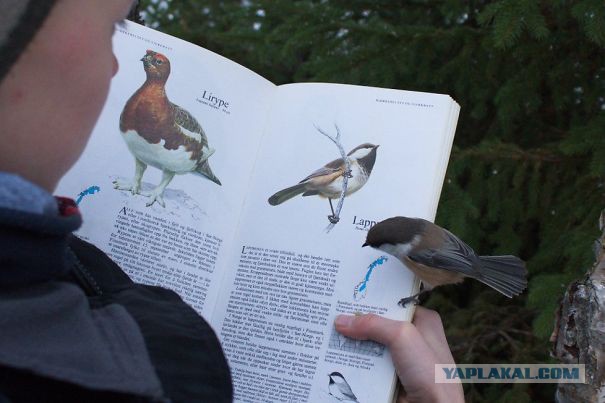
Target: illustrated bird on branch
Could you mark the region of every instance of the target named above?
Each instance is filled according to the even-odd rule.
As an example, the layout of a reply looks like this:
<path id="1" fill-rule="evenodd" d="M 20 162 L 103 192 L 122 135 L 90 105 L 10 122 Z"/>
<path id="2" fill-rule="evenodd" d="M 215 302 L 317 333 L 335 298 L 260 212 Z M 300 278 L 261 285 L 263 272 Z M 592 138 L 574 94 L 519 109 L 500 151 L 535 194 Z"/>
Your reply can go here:
<path id="1" fill-rule="evenodd" d="M 146 80 L 127 102 L 120 116 L 120 130 L 128 148 L 135 158 L 135 174 L 132 181 L 114 180 L 114 188 L 149 197 L 147 207 L 156 202 L 165 208 L 163 193 L 175 174 L 192 173 L 203 177 L 221 186 L 221 183 L 211 169 L 209 161 L 215 150 L 209 146 L 206 134 L 196 119 L 186 110 L 171 102 L 166 95 L 165 86 L 171 71 L 170 61 L 166 56 L 148 49 L 145 56 L 141 59 L 146 76 Z M 142 192 L 141 187 L 141 180 L 148 164 L 162 171 L 162 180 L 151 192 Z"/>
<path id="2" fill-rule="evenodd" d="M 273 206 L 279 205 L 299 195 L 306 196 L 317 196 L 328 199 L 330 205 L 331 213 L 328 217 L 330 224 L 327 229 L 328 232 L 339 220 L 339 215 L 343 204 L 344 198 L 358 191 L 367 183 L 375 163 L 378 145 L 367 143 L 362 144 L 354 148 L 346 156 L 340 140 L 340 131 L 336 125 L 337 136 L 331 136 L 317 126 L 317 130 L 328 138 L 338 147 L 341 157 L 328 163 L 321 168 L 313 172 L 298 183 L 277 192 L 268 199 L 268 203 Z M 332 203 L 332 199 L 340 199 L 336 209 Z"/>

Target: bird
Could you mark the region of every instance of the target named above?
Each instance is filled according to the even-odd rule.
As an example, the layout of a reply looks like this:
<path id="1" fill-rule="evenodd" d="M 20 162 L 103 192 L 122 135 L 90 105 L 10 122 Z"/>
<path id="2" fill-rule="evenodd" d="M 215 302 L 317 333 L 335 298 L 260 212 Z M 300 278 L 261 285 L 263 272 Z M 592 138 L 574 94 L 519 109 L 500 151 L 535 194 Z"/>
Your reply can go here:
<path id="1" fill-rule="evenodd" d="M 333 372 L 328 375 L 329 377 L 329 386 L 328 384 L 329 394 L 331 395 L 340 401 L 358 402 L 357 398 L 346 380 L 342 374 L 338 372 Z"/>
<path id="2" fill-rule="evenodd" d="M 273 206 L 279 205 L 301 193 L 303 197 L 316 195 L 322 198 L 327 198 L 329 202 L 332 213 L 329 217 L 331 222 L 335 217 L 335 215 L 332 203 L 332 199 L 339 198 L 342 191 L 343 178 L 346 174 L 350 179 L 347 184 L 347 190 L 345 196 L 348 196 L 362 188 L 367 182 L 370 176 L 376 160 L 377 150 L 379 146 L 368 143 L 364 143 L 352 149 L 347 155 L 350 165 L 350 172 L 346 172 L 346 165 L 342 157 L 330 162 L 321 168 L 315 171 L 303 179 L 297 184 L 284 189 L 277 192 L 268 199 L 268 203 Z"/>
<path id="3" fill-rule="evenodd" d="M 186 110 L 171 102 L 166 95 L 165 85 L 171 72 L 170 60 L 162 54 L 148 49 L 142 59 L 146 80 L 142 85 L 127 101 L 120 116 L 119 125 L 122 136 L 135 159 L 135 173 L 133 181 L 114 180 L 114 188 L 121 190 L 129 190 L 133 194 L 140 194 L 149 197 L 147 207 L 156 202 L 165 208 L 163 193 L 175 174 L 192 173 L 206 178 L 220 186 L 221 182 L 212 171 L 208 159 L 216 151 L 209 146 L 206 134 L 197 120 Z M 150 192 L 141 192 L 141 179 L 148 164 L 162 171 L 162 181 Z"/>
<path id="4" fill-rule="evenodd" d="M 473 249 L 452 233 L 427 220 L 400 216 L 389 218 L 376 224 L 368 231 L 365 242 L 362 246 L 370 246 L 392 255 L 401 261 L 422 280 L 424 290 L 417 294 L 400 300 L 399 305 L 404 306 L 411 302 L 418 303 L 418 296 L 440 285 L 460 283 L 467 277 L 474 278 L 510 298 L 523 292 L 527 286 L 527 270 L 524 262 L 516 256 L 509 255 L 501 256 L 478 256 Z"/>

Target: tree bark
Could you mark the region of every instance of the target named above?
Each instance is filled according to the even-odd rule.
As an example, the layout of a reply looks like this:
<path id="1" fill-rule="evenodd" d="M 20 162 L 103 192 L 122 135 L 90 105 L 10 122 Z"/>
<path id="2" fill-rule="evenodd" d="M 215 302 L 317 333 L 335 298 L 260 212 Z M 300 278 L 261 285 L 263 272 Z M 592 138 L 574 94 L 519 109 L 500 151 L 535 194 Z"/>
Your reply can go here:
<path id="1" fill-rule="evenodd" d="M 595 244 L 596 261 L 592 268 L 583 279 L 570 284 L 559 307 L 551 340 L 553 344 L 552 355 L 564 364 L 585 364 L 586 384 L 559 384 L 555 395 L 556 401 L 560 403 L 575 402 L 605 402 L 605 210 L 601 215 L 599 224 L 602 234 Z"/>

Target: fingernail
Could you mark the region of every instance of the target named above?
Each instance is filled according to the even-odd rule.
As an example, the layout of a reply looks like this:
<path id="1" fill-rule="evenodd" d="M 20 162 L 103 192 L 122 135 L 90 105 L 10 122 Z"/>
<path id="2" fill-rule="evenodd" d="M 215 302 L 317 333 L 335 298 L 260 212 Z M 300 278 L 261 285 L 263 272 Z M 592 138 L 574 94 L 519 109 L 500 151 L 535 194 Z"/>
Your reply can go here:
<path id="1" fill-rule="evenodd" d="M 335 322 L 334 322 L 337 327 L 350 327 L 354 321 L 354 317 L 349 315 L 341 315 L 343 314 L 336 316 Z"/>

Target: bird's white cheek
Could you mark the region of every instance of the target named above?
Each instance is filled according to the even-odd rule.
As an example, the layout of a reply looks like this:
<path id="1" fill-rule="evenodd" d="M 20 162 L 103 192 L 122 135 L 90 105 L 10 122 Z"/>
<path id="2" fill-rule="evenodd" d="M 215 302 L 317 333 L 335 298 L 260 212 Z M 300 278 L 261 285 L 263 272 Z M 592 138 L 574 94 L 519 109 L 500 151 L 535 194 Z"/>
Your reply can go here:
<path id="1" fill-rule="evenodd" d="M 406 243 L 408 244 L 395 244 L 397 245 L 389 244 L 382 244 L 377 248 L 381 250 L 402 260 L 409 252 L 412 248 L 412 244 Z"/>
<path id="2" fill-rule="evenodd" d="M 354 152 L 350 157 L 357 158 L 355 159 L 360 159 L 368 155 L 372 150 L 372 148 L 363 148 Z"/>
<path id="3" fill-rule="evenodd" d="M 378 245 L 378 249 L 389 254 L 393 254 L 394 250 L 394 245 L 388 244 L 383 244 L 379 246 Z"/>

